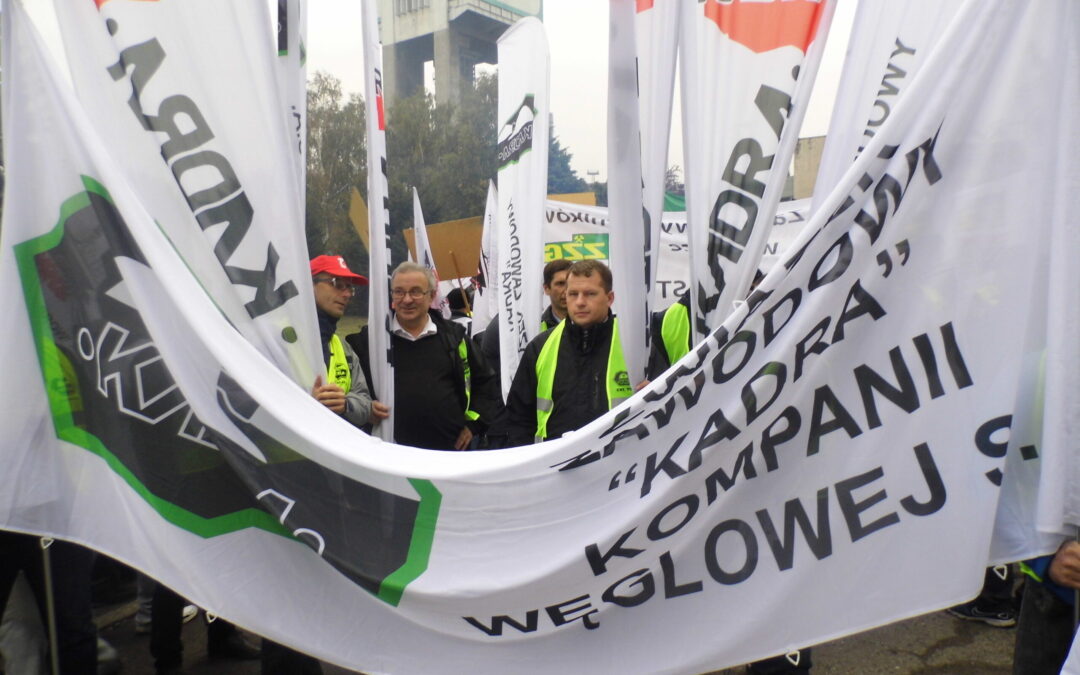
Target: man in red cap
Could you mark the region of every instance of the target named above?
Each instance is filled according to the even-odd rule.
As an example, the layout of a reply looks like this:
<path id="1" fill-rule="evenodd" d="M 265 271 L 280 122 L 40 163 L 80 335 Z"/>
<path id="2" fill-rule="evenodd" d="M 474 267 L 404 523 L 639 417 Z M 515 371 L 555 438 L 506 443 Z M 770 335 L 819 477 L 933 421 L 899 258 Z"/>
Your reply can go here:
<path id="1" fill-rule="evenodd" d="M 310 264 L 324 362 L 327 367 L 327 377 L 317 379 L 311 394 L 325 406 L 358 427 L 384 419 L 389 416 L 389 407 L 380 402 L 372 400 L 361 370 L 359 359 L 351 347 L 336 335 L 337 324 L 353 295 L 356 286 L 368 284 L 366 277 L 350 272 L 342 256 L 322 255 L 311 259 Z"/>

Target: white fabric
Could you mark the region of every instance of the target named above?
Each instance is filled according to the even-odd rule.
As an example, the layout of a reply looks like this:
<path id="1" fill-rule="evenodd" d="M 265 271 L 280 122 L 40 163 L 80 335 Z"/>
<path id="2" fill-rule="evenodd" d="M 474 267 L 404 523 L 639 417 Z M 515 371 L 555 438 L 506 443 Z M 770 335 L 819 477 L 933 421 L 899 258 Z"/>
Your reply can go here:
<path id="1" fill-rule="evenodd" d="M 731 2 L 682 0 L 680 24 L 680 56 L 686 201 L 691 258 L 691 310 L 693 334 L 697 339 L 720 324 L 729 314 L 735 301 L 744 297 L 752 282 L 784 184 L 824 45 L 834 6 L 833 0 L 793 0 L 761 2 Z"/>
<path id="2" fill-rule="evenodd" d="M 631 386 L 644 381 L 648 352 L 647 340 L 649 283 L 647 266 L 640 263 L 650 259 L 643 215 L 643 177 L 638 95 L 638 75 L 634 20 L 636 0 L 612 0 L 609 5 L 610 20 L 609 45 L 607 137 L 608 200 L 610 217 L 618 225 L 609 231 L 609 240 L 612 259 L 619 262 L 620 274 L 613 277 L 614 311 L 620 318 L 620 340 Z"/>
<path id="3" fill-rule="evenodd" d="M 414 238 L 417 255 L 417 262 L 430 270 L 435 277 L 436 283 L 434 289 L 435 294 L 432 304 L 432 308 L 439 312 L 443 318 L 449 319 L 451 314 L 448 300 L 439 287 L 439 280 L 434 258 L 427 234 L 427 229 L 420 202 L 417 189 L 413 186 L 413 224 Z"/>
<path id="4" fill-rule="evenodd" d="M 394 401 L 394 381 L 389 330 L 390 312 L 389 294 L 391 273 L 388 179 L 386 165 L 385 111 L 383 94 L 382 47 L 379 39 L 376 0 L 360 0 L 363 29 L 367 147 L 367 195 L 369 234 L 369 277 L 368 334 L 371 374 L 375 391 L 383 401 Z M 393 439 L 394 409 L 391 405 L 389 417 L 376 426 L 375 431 L 383 440 Z"/>
<path id="5" fill-rule="evenodd" d="M 663 207 L 668 161 L 668 151 L 674 95 L 675 68 L 678 49 L 679 27 L 679 4 L 677 0 L 636 2 L 635 26 L 642 166 L 642 183 L 644 215 L 651 224 L 659 223 L 663 217 Z M 650 224 L 648 231 L 647 288 L 651 299 L 657 278 L 660 250 L 660 229 Z"/>
<path id="6" fill-rule="evenodd" d="M 497 277 L 494 287 L 498 305 L 502 394 L 506 396 L 525 345 L 538 333 L 537 318 L 541 310 L 541 230 L 546 189 L 550 131 L 548 126 L 550 58 L 546 34 L 542 23 L 534 17 L 525 17 L 506 30 L 498 40 L 498 140 L 496 164 L 498 168 Z"/>
<path id="7" fill-rule="evenodd" d="M 308 388 L 323 371 L 297 181 L 294 150 L 284 114 L 268 115 L 267 110 L 282 110 L 267 3 L 245 3 L 225 10 L 211 1 L 188 3 L 73 3 L 59 0 L 54 3 L 69 67 L 82 105 L 130 184 L 139 192 L 161 228 L 236 328 L 298 383 Z M 229 15 L 236 31 L 227 38 L 204 33 L 206 12 Z M 237 97 L 239 89 L 253 92 L 251 96 Z M 155 29 L 161 23 L 171 27 L 166 32 Z"/>
<path id="8" fill-rule="evenodd" d="M 418 334 L 414 335 L 406 329 L 400 324 L 395 316 L 391 322 L 391 333 L 410 341 L 416 341 L 427 336 L 437 334 L 438 330 L 437 325 L 428 318 L 423 329 Z"/>
<path id="9" fill-rule="evenodd" d="M 498 310 L 494 301 L 494 286 L 497 266 L 496 264 L 498 249 L 494 239 L 497 235 L 496 217 L 498 210 L 497 192 L 493 182 L 489 182 L 483 217 L 480 258 L 478 267 L 482 282 L 477 284 L 472 303 L 471 328 L 470 335 L 477 335 L 485 330 Z"/>
<path id="10" fill-rule="evenodd" d="M 10 0 L 4 8 L 4 133 L 8 188 L 0 240 L 0 312 L 9 323 L 0 348 L 0 431 L 0 527 L 81 541 L 141 569 L 224 619 L 327 660 L 371 673 L 592 672 L 694 673 L 731 666 L 958 603 L 981 587 L 1000 490 L 991 477 L 1004 465 L 1000 434 L 978 435 L 988 422 L 1012 413 L 1022 386 L 1033 295 L 1046 292 L 1046 248 L 1077 206 L 1080 141 L 1059 99 L 1061 62 L 1076 58 L 1073 0 L 1031 3 L 971 1 L 962 8 L 890 116 L 750 302 L 630 402 L 567 437 L 534 446 L 481 453 L 428 452 L 371 439 L 321 406 L 236 331 L 172 247 L 68 90 L 42 59 L 43 49 L 27 24 L 22 0 Z M 1015 190 L 1033 174 L 1041 178 L 1030 199 L 1016 199 Z M 223 458 L 236 480 L 206 482 Z M 1053 171 L 1042 171 L 1047 157 L 1062 158 Z"/>

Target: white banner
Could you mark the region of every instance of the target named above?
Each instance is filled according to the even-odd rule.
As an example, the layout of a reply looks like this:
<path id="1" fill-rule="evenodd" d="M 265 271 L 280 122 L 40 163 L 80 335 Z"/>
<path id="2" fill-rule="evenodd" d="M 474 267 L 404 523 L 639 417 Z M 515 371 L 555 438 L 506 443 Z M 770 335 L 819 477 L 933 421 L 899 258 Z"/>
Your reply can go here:
<path id="1" fill-rule="evenodd" d="M 301 385 L 309 389 L 322 367 L 295 166 L 295 153 L 278 94 L 267 3 L 249 3 L 234 8 L 205 0 L 187 3 L 55 2 L 70 71 L 81 103 L 128 180 L 144 198 L 161 228 L 239 331 Z M 213 37 L 205 31 L 224 15 L 236 23 L 233 35 Z M 236 97 L 237 90 L 253 91 L 257 96 Z"/>
<path id="2" fill-rule="evenodd" d="M 607 138 L 608 203 L 612 220 L 620 225 L 610 230 L 611 257 L 620 266 L 620 274 L 613 277 L 614 311 L 619 316 L 619 336 L 631 384 L 635 385 L 645 380 L 645 369 L 648 358 L 649 293 L 650 285 L 649 268 L 650 255 L 648 233 L 643 217 L 643 176 L 638 101 L 637 54 L 635 39 L 635 0 L 612 0 L 609 4 L 610 24 L 609 39 Z"/>
<path id="3" fill-rule="evenodd" d="M 413 228 L 417 262 L 431 270 L 435 277 L 435 287 L 432 289 L 435 293 L 431 307 L 439 312 L 442 318 L 450 319 L 450 308 L 447 300 L 439 288 L 439 279 L 427 233 L 427 229 L 420 202 L 417 189 L 413 186 Z"/>
<path id="4" fill-rule="evenodd" d="M 692 282 L 691 299 L 694 336 L 700 336 L 719 325 L 750 287 L 786 177 L 831 18 L 834 0 L 773 0 L 765 2 L 734 2 L 683 0 L 681 18 L 681 50 L 684 158 L 686 165 L 686 199 L 690 237 Z"/>
<path id="5" fill-rule="evenodd" d="M 617 261 L 609 261 L 608 209 L 601 207 L 583 206 L 548 199 L 546 203 L 544 231 L 544 263 L 562 257 L 570 260 L 595 259 L 608 261 L 616 278 L 621 272 L 622 268 Z M 657 310 L 665 309 L 689 289 L 689 259 L 685 212 L 665 212 L 655 227 L 658 244 L 657 278 L 650 303 Z M 763 273 L 768 272 L 779 260 L 785 250 L 797 236 L 806 223 L 809 199 L 783 202 L 779 205 L 759 267 Z"/>
<path id="6" fill-rule="evenodd" d="M 307 0 L 277 0 L 277 21 L 276 25 L 277 55 L 276 69 L 279 92 L 282 97 L 289 142 L 293 148 L 302 221 L 305 210 L 307 145 L 306 106 L 307 93 L 306 62 L 307 22 Z"/>
<path id="7" fill-rule="evenodd" d="M 484 331 L 497 312 L 497 307 L 493 286 L 496 276 L 498 248 L 495 238 L 497 234 L 496 216 L 498 211 L 497 191 L 493 182 L 489 181 L 482 226 L 481 247 L 478 274 L 478 281 L 472 303 L 472 326 L 471 335 L 477 335 Z"/>
<path id="8" fill-rule="evenodd" d="M 622 406 L 567 437 L 534 446 L 481 453 L 434 453 L 373 440 L 322 407 L 238 334 L 167 240 L 76 102 L 46 65 L 20 0 L 9 0 L 3 12 L 5 163 L 9 183 L 0 240 L 0 313 L 10 321 L 0 348 L 0 431 L 0 527 L 78 540 L 144 570 L 198 604 L 244 627 L 332 662 L 371 673 L 572 672 L 694 673 L 728 667 L 958 603 L 975 595 L 982 584 L 1009 428 L 1023 371 L 1033 297 L 1046 294 L 1047 249 L 1078 207 L 1080 137 L 1061 99 L 1061 63 L 1078 63 L 1073 1 L 966 3 L 892 114 L 752 298 L 661 377 Z M 1017 176 L 1040 176 L 1031 199 L 1016 199 Z"/>
<path id="9" fill-rule="evenodd" d="M 963 0 L 910 0 L 906 2 L 891 2 L 887 0 L 862 0 L 857 6 L 841 79 L 844 84 L 838 91 L 814 188 L 811 211 L 829 194 L 865 145 L 884 123 L 960 6 Z"/>
<path id="10" fill-rule="evenodd" d="M 386 120 L 383 94 L 382 47 L 379 39 L 376 0 L 360 0 L 363 29 L 367 147 L 367 195 L 369 234 L 369 283 L 368 334 L 371 374 L 376 398 L 388 402 L 394 401 L 393 358 L 390 339 L 390 301 L 389 296 L 391 275 L 389 205 L 386 142 Z M 389 416 L 373 429 L 384 441 L 393 439 L 394 407 L 391 403 Z"/>
<path id="11" fill-rule="evenodd" d="M 663 209 L 674 91 L 675 67 L 678 50 L 679 26 L 679 0 L 639 0 L 636 4 L 635 25 L 639 91 L 639 113 L 640 119 L 644 216 L 647 220 L 647 242 L 646 270 L 647 288 L 651 296 L 657 279 L 659 248 L 659 229 L 652 224 L 659 222 L 663 216 Z"/>
<path id="12" fill-rule="evenodd" d="M 498 39 L 498 122 L 499 126 L 497 153 L 498 181 L 498 280 L 495 285 L 498 305 L 502 394 L 506 396 L 522 353 L 530 340 L 537 335 L 541 303 L 542 261 L 535 252 L 541 250 L 543 209 L 546 192 L 549 143 L 549 95 L 550 61 L 546 34 L 542 23 L 534 17 L 525 17 L 515 24 Z"/>

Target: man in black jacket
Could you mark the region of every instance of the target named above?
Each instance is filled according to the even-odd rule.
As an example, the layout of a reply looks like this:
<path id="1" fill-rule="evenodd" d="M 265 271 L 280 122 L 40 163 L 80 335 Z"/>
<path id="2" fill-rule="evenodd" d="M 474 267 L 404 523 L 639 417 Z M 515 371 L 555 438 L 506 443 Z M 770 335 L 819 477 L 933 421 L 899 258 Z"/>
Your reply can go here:
<path id="1" fill-rule="evenodd" d="M 469 449 L 474 437 L 483 433 L 502 409 L 495 375 L 467 338 L 463 327 L 430 311 L 435 289 L 434 275 L 428 268 L 406 261 L 396 268 L 391 279 L 392 307 L 394 314 L 391 324 L 391 346 L 394 363 L 394 443 L 444 451 Z M 369 388 L 373 393 L 366 327 L 346 339 L 358 355 Z"/>
<path id="2" fill-rule="evenodd" d="M 619 339 L 617 322 L 610 310 L 614 297 L 610 270 L 597 260 L 576 261 L 568 270 L 566 293 L 567 318 L 529 343 L 522 356 L 507 398 L 504 430 L 512 447 L 558 437 L 589 423 L 631 396 L 632 390 Z"/>

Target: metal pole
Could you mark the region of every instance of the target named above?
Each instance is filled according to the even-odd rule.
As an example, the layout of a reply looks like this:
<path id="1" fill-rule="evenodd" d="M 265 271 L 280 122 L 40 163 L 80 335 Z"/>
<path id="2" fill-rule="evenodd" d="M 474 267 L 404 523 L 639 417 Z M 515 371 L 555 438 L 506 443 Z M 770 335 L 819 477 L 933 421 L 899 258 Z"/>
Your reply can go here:
<path id="1" fill-rule="evenodd" d="M 51 537 L 42 537 L 39 541 L 42 551 L 43 576 L 44 580 L 47 627 L 49 638 L 49 645 L 51 669 L 53 675 L 60 675 L 58 648 L 58 638 L 54 600 L 54 592 L 52 579 L 51 560 L 49 549 L 54 541 Z"/>

